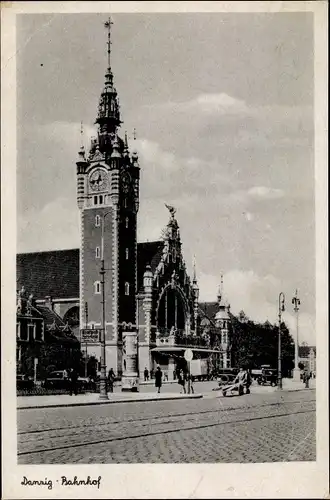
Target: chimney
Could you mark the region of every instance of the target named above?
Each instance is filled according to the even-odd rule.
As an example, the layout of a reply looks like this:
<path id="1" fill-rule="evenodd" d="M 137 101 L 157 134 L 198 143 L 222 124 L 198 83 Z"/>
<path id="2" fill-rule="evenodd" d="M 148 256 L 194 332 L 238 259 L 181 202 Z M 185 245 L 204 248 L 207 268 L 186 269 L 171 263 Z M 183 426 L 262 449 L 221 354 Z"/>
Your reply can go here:
<path id="1" fill-rule="evenodd" d="M 53 305 L 52 297 L 50 296 L 46 296 L 45 299 L 45 306 L 51 310 L 53 311 L 54 309 L 54 303 Z"/>

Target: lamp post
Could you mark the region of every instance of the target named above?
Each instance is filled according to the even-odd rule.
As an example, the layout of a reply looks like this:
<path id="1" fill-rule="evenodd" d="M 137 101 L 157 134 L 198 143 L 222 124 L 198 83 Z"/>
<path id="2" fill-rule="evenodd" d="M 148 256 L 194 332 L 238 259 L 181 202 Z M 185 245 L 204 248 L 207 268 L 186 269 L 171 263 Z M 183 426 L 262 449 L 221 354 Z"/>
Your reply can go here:
<path id="1" fill-rule="evenodd" d="M 296 315 L 296 328 L 295 349 L 295 363 L 293 375 L 294 380 L 299 381 L 300 381 L 300 370 L 298 365 L 299 363 L 299 312 L 300 300 L 298 297 L 298 293 L 296 289 L 295 295 L 292 299 L 292 303 L 294 306 L 294 311 Z"/>
<path id="2" fill-rule="evenodd" d="M 282 373 L 281 371 L 282 367 L 281 340 L 281 327 L 282 313 L 285 309 L 285 296 L 283 292 L 280 292 L 278 302 L 278 316 L 279 320 L 278 341 L 278 389 L 282 389 Z"/>
<path id="3" fill-rule="evenodd" d="M 101 337 L 100 341 L 101 345 L 101 366 L 100 389 L 100 394 L 99 399 L 104 400 L 108 399 L 106 384 L 106 361 L 105 338 L 105 278 L 104 255 L 104 223 L 106 217 L 111 211 L 104 213 L 102 218 L 101 235 L 101 267 L 100 271 L 101 279 L 101 290 L 102 296 L 101 303 L 102 307 L 101 328 Z"/>

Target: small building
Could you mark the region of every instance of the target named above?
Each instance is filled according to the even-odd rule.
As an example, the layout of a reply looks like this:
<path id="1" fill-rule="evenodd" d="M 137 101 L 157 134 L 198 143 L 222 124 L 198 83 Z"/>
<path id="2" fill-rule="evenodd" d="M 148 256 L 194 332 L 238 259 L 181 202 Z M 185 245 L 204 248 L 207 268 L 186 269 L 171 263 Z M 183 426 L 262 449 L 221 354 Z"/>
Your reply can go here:
<path id="1" fill-rule="evenodd" d="M 37 378 L 43 379 L 48 370 L 64 369 L 70 366 L 74 366 L 78 368 L 81 355 L 80 352 L 80 343 L 68 323 L 64 323 L 63 319 L 54 311 L 45 305 L 37 305 L 35 300 L 32 294 L 28 295 L 23 287 L 17 293 L 16 332 L 16 352 L 17 374 L 33 377 L 36 365 Z"/>

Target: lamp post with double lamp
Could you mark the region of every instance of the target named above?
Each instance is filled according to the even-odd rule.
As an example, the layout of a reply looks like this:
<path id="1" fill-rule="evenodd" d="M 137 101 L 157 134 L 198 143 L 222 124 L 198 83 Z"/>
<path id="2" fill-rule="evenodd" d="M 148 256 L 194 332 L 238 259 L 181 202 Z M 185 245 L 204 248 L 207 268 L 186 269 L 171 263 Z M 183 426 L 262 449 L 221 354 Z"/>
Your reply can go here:
<path id="1" fill-rule="evenodd" d="M 102 218 L 101 235 L 101 267 L 100 271 L 101 279 L 101 290 L 102 296 L 101 303 L 102 307 L 101 328 L 101 337 L 100 341 L 101 345 L 101 369 L 100 388 L 100 392 L 99 399 L 103 400 L 107 400 L 108 398 L 106 383 L 106 361 L 105 338 L 105 273 L 106 271 L 104 265 L 104 225 L 106 216 L 110 214 L 111 211 L 104 213 Z"/>
<path id="2" fill-rule="evenodd" d="M 300 300 L 298 297 L 298 293 L 296 289 L 295 295 L 292 299 L 292 303 L 294 306 L 294 311 L 296 315 L 296 328 L 295 349 L 295 364 L 293 373 L 293 377 L 295 381 L 300 381 L 300 370 L 298 365 L 299 363 L 299 339 L 298 335 L 299 331 L 299 312 Z"/>
<path id="3" fill-rule="evenodd" d="M 281 343 L 281 328 L 282 314 L 285 310 L 285 296 L 283 292 L 280 292 L 278 302 L 278 316 L 279 320 L 278 339 L 278 389 L 282 389 L 282 375 L 281 368 L 282 370 L 281 364 L 282 364 Z"/>

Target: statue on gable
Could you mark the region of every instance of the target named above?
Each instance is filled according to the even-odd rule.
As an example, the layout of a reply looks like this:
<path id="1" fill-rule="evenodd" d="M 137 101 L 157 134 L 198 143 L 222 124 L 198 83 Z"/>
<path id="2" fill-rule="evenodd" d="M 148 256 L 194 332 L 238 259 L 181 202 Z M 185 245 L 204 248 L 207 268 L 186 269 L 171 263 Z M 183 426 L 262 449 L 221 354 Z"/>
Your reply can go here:
<path id="1" fill-rule="evenodd" d="M 27 300 L 27 308 L 26 313 L 27 315 L 31 315 L 32 314 L 33 298 L 33 294 L 30 294 Z"/>
<path id="2" fill-rule="evenodd" d="M 168 205 L 165 203 L 166 208 L 169 210 L 170 214 L 172 219 L 174 219 L 176 211 L 176 209 L 172 206 Z"/>
<path id="3" fill-rule="evenodd" d="M 17 313 L 22 313 L 24 308 L 23 301 L 24 297 L 25 299 L 25 295 L 26 295 L 24 286 L 22 286 L 21 290 L 18 291 L 17 298 Z"/>

